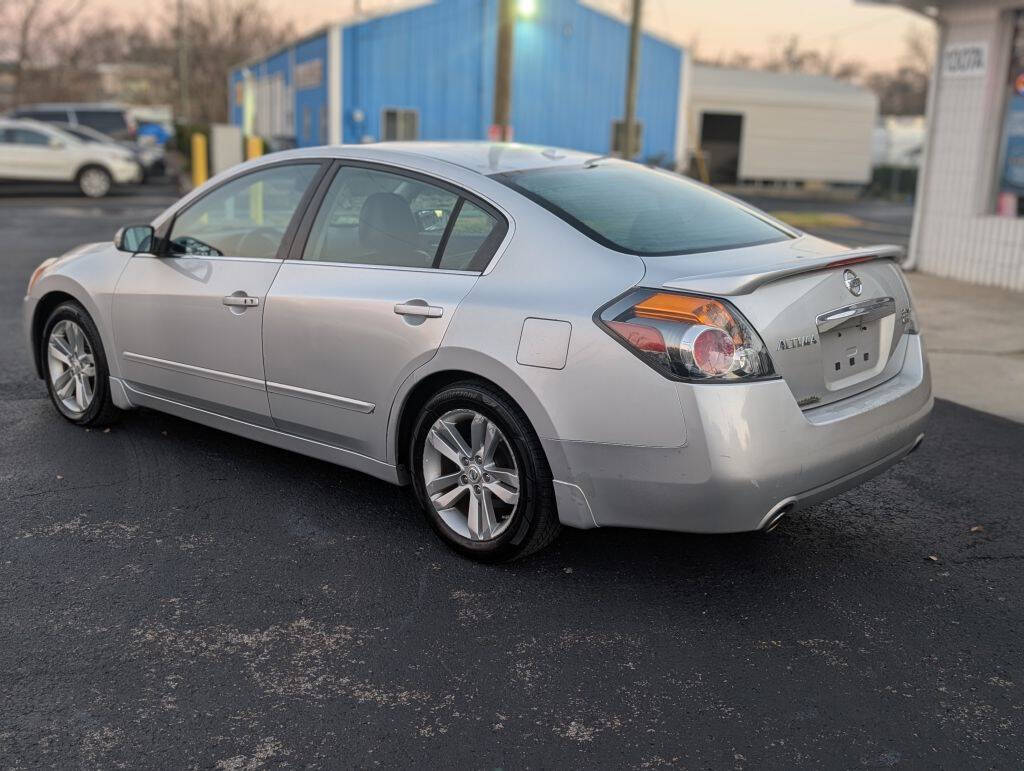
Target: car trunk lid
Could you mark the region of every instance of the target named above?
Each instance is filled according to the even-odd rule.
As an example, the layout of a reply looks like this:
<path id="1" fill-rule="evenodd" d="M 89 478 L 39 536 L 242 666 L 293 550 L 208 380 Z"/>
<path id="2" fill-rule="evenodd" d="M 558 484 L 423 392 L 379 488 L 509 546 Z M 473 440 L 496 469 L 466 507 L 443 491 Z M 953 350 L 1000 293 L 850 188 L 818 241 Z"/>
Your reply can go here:
<path id="1" fill-rule="evenodd" d="M 671 289 L 723 297 L 736 306 L 759 333 L 771 355 L 776 371 L 786 381 L 799 405 L 806 409 L 836 401 L 874 387 L 900 372 L 906 348 L 905 333 L 911 321 L 910 300 L 896 259 L 903 250 L 889 246 L 851 250 L 805 235 L 793 241 L 710 254 L 644 258 L 649 270 L 643 283 Z"/>

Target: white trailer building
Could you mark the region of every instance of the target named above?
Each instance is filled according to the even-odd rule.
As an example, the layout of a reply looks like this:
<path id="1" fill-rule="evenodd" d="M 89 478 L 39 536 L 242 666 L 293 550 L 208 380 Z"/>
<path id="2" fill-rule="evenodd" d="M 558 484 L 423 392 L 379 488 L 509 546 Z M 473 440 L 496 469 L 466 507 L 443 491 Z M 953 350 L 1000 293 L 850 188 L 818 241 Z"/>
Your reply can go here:
<path id="1" fill-rule="evenodd" d="M 870 90 L 823 76 L 735 69 L 698 65 L 692 71 L 688 132 L 692 151 L 703 152 L 711 179 L 715 184 L 783 183 L 864 185 L 871 179 L 873 136 L 878 110 L 878 99 Z"/>
<path id="2" fill-rule="evenodd" d="M 860 0 L 909 8 L 935 19 L 939 28 L 938 57 L 929 95 L 927 136 L 918 187 L 917 206 L 908 263 L 926 272 L 973 282 L 1024 291 L 1024 0 Z"/>

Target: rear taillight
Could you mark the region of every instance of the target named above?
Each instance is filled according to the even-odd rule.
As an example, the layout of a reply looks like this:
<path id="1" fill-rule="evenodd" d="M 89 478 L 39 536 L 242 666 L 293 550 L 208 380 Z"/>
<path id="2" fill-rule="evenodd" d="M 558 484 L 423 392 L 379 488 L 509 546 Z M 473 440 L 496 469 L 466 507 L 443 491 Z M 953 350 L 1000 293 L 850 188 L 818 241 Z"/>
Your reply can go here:
<path id="1" fill-rule="evenodd" d="M 633 353 L 670 378 L 691 381 L 735 381 L 775 377 L 775 373 L 771 358 L 761 339 L 736 309 L 725 300 L 679 293 L 640 289 L 628 293 L 601 310 L 597 318 L 602 327 Z"/>

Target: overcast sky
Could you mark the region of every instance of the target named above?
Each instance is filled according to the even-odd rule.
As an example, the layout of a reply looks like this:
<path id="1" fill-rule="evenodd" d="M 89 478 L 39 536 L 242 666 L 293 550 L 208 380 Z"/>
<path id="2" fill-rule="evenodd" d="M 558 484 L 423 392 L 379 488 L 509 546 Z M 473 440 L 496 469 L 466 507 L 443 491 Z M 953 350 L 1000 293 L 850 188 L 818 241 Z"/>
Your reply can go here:
<path id="1" fill-rule="evenodd" d="M 870 68 L 885 69 L 897 64 L 903 52 L 905 37 L 911 29 L 932 30 L 932 23 L 909 11 L 847 0 L 645 0 L 645 27 L 684 45 L 698 39 L 700 54 L 711 56 L 739 51 L 761 57 L 791 34 L 798 34 L 805 45 L 826 50 L 835 49 L 840 57 L 864 60 Z M 268 7 L 283 20 L 293 21 L 300 33 L 349 14 L 357 0 L 265 0 Z M 166 12 L 174 7 L 172 0 L 93 0 L 90 4 L 97 11 L 105 7 L 133 18 L 147 18 L 155 11 Z M 364 9 L 414 4 L 424 0 L 361 0 Z M 588 0 L 609 9 L 623 11 L 628 5 L 627 0 Z M 200 3 L 205 0 L 185 0 Z M 539 5 L 546 0 L 534 0 Z"/>

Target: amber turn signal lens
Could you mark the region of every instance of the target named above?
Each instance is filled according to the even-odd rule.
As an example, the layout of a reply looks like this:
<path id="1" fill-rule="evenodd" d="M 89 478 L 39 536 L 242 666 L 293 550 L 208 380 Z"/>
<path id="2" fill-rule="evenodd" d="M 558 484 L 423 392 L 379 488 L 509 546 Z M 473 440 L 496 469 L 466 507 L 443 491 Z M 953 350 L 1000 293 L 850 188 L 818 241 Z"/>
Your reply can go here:
<path id="1" fill-rule="evenodd" d="M 634 306 L 634 313 L 637 317 L 703 325 L 722 329 L 728 332 L 735 344 L 740 345 L 743 341 L 742 332 L 732 315 L 722 303 L 709 298 L 659 292 L 653 295 Z"/>

